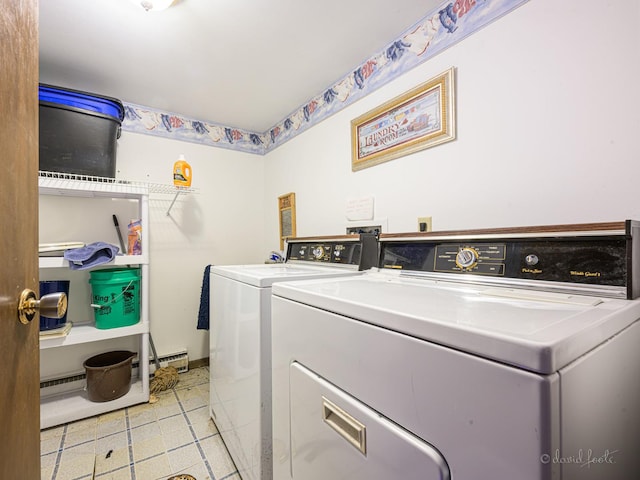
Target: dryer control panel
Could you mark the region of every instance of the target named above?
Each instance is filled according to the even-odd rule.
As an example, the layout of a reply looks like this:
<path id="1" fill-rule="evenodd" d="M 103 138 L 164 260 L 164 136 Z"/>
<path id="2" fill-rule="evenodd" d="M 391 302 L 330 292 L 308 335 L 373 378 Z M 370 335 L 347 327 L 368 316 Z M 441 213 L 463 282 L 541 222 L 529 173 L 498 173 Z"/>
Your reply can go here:
<path id="1" fill-rule="evenodd" d="M 620 222 L 504 228 L 480 230 L 432 232 L 427 233 L 387 234 L 380 236 L 380 252 L 378 268 L 397 269 L 412 275 L 447 280 L 544 290 L 631 299 L 640 298 L 640 222 L 632 220 Z"/>
<path id="2" fill-rule="evenodd" d="M 521 279 L 594 284 L 601 285 L 626 286 L 627 276 L 627 244 L 626 239 L 603 237 L 601 238 L 512 240 L 497 242 L 475 241 L 449 241 L 437 242 L 427 241 L 383 242 L 381 248 L 381 268 L 393 268 L 423 272 L 432 272 L 480 275 Z"/>

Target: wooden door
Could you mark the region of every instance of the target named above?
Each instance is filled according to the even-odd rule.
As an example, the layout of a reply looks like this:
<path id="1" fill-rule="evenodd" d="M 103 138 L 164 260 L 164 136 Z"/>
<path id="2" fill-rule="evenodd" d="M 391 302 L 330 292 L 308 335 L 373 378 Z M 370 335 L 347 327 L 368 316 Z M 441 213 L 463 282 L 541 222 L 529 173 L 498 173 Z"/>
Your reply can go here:
<path id="1" fill-rule="evenodd" d="M 37 241 L 38 201 L 37 181 L 38 155 L 38 0 L 0 0 L 0 271 L 0 479 L 18 478 L 27 480 L 40 479 L 39 348 L 39 329 L 38 316 L 26 326 L 18 322 L 17 309 L 19 294 L 27 287 L 38 293 Z"/>

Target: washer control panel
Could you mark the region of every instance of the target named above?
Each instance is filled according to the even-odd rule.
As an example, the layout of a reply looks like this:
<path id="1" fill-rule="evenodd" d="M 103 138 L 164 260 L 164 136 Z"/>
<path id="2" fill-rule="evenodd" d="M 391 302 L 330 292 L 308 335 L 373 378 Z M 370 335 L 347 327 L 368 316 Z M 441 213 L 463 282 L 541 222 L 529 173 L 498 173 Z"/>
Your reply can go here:
<path id="1" fill-rule="evenodd" d="M 358 270 L 367 270 L 378 265 L 379 255 L 378 237 L 372 234 L 362 233 L 358 235 L 335 236 L 331 237 L 327 236 L 315 238 L 310 237 L 300 238 L 294 238 L 287 240 L 287 250 L 286 261 L 334 265 L 341 265 Z"/>
<path id="2" fill-rule="evenodd" d="M 307 261 L 312 262 L 332 264 L 341 264 L 360 265 L 360 260 L 362 247 L 359 242 L 303 242 L 299 243 L 290 243 L 288 249 L 287 260 Z"/>

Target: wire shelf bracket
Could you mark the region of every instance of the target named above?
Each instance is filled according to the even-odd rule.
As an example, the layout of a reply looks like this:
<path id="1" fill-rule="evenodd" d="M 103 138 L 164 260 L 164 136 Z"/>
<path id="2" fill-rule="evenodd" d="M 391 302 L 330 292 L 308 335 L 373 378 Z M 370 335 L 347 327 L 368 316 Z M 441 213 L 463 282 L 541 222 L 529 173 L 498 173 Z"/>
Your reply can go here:
<path id="1" fill-rule="evenodd" d="M 40 192 L 46 194 L 60 195 L 129 197 L 133 196 L 138 197 L 151 194 L 173 194 L 174 197 L 166 213 L 169 217 L 172 208 L 180 194 L 197 193 L 197 189 L 190 187 L 135 181 L 106 177 L 47 171 L 39 171 L 38 179 Z"/>

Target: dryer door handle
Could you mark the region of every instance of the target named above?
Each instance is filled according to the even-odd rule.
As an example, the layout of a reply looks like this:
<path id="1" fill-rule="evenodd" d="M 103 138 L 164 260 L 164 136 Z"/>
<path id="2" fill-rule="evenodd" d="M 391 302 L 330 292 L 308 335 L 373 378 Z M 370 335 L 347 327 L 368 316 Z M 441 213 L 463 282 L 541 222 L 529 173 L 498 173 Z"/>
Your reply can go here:
<path id="1" fill-rule="evenodd" d="M 366 456 L 366 427 L 352 416 L 329 400 L 323 396 L 322 399 L 322 413 L 324 422 L 363 454 Z"/>

